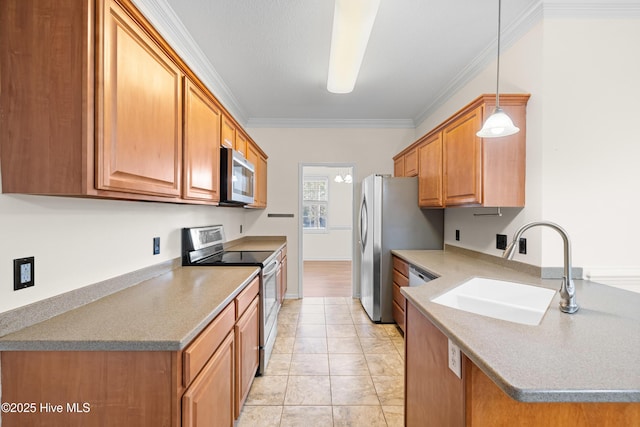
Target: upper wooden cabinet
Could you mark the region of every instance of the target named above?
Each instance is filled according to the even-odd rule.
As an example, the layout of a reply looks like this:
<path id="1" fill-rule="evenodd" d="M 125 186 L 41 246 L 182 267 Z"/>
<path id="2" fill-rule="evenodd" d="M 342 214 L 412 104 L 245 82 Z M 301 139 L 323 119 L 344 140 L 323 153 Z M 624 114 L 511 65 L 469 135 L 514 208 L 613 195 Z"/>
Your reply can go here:
<path id="1" fill-rule="evenodd" d="M 418 177 L 418 195 L 420 207 L 444 207 L 443 194 L 442 152 L 442 132 L 436 132 L 421 142 L 417 147 L 419 168 Z"/>
<path id="2" fill-rule="evenodd" d="M 394 168 L 400 156 L 404 157 L 405 177 L 407 156 L 415 147 L 418 151 L 419 203 L 421 207 L 483 206 L 502 207 L 523 207 L 525 202 L 526 146 L 526 105 L 529 98 L 529 94 L 501 94 L 500 99 L 501 107 L 521 130 L 515 135 L 498 138 L 480 138 L 475 135 L 495 107 L 495 95 L 482 95 L 428 133 L 398 155 L 394 157 Z"/>
<path id="3" fill-rule="evenodd" d="M 239 125 L 129 0 L 2 0 L 0 4 L 0 91 L 0 156 L 3 192 L 112 198 L 189 203 L 217 203 L 218 168 L 215 149 L 203 141 L 210 138 L 217 149 L 224 138 L 231 141 L 232 147 L 246 152 L 246 137 Z M 216 126 L 215 136 L 207 137 Z M 236 143 L 236 134 L 240 135 L 240 143 Z"/>
<path id="4" fill-rule="evenodd" d="M 236 133 L 236 127 L 233 121 L 227 116 L 223 115 L 222 119 L 221 138 L 221 146 L 233 149 L 235 149 Z"/>
<path id="5" fill-rule="evenodd" d="M 402 153 L 394 157 L 394 176 L 399 177 L 412 177 L 418 175 L 418 152 L 416 147 L 412 146 L 409 150 Z"/>
<path id="6" fill-rule="evenodd" d="M 238 130 L 237 129 L 236 136 L 235 149 L 239 152 L 244 156 L 246 157 L 247 155 L 247 148 L 248 138 L 242 131 Z"/>
<path id="7" fill-rule="evenodd" d="M 267 204 L 267 158 L 258 147 L 249 141 L 247 145 L 247 160 L 252 163 L 255 167 L 254 192 L 254 203 L 248 206 L 254 208 L 266 208 Z"/>
<path id="8" fill-rule="evenodd" d="M 188 79 L 185 79 L 184 126 L 184 179 L 183 198 L 210 201 L 219 201 L 220 169 L 220 135 L 221 113 L 213 100 L 199 88 Z"/>
<path id="9" fill-rule="evenodd" d="M 182 72 L 172 60 L 140 26 L 114 1 L 106 1 L 104 7 L 102 33 L 98 33 L 98 50 L 102 49 L 102 55 L 98 54 L 96 115 L 98 128 L 103 131 L 96 134 L 97 144 L 97 159 L 96 188 L 102 190 L 112 190 L 156 195 L 180 196 L 180 188 L 182 157 Z"/>

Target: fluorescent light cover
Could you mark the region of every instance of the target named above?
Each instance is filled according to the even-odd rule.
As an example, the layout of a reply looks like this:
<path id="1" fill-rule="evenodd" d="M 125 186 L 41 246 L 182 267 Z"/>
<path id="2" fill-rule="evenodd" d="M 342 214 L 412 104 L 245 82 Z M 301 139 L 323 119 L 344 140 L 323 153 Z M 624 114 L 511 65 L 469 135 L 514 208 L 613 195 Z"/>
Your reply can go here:
<path id="1" fill-rule="evenodd" d="M 335 0 L 334 16 L 327 88 L 331 93 L 349 93 L 353 91 L 380 2 L 380 0 Z"/>

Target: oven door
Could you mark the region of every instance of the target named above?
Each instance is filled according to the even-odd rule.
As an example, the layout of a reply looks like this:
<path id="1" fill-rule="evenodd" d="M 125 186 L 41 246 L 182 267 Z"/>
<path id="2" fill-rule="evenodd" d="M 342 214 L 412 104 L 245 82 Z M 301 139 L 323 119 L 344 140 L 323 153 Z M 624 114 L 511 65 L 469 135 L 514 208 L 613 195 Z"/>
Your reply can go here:
<path id="1" fill-rule="evenodd" d="M 269 262 L 262 270 L 262 297 L 261 330 L 261 348 L 259 372 L 260 374 L 264 373 L 266 366 L 271 355 L 277 334 L 277 317 L 279 309 L 279 305 L 277 295 L 277 279 L 276 275 L 279 263 L 277 258 Z"/>

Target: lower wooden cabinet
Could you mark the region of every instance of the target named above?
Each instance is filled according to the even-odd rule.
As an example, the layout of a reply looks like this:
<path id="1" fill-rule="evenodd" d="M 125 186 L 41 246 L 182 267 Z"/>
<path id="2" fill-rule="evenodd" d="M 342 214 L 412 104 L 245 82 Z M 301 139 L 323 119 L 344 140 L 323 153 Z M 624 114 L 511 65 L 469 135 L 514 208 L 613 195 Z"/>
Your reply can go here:
<path id="1" fill-rule="evenodd" d="M 184 394 L 182 398 L 182 427 L 219 426 L 233 426 L 235 418 L 234 401 L 234 334 L 230 332 L 226 338 L 207 363 L 203 369 Z"/>
<path id="2" fill-rule="evenodd" d="M 236 323 L 234 330 L 236 343 L 235 362 L 235 419 L 239 416 L 244 402 L 248 394 L 259 365 L 259 300 L 257 295 L 249 307 Z"/>
<path id="3" fill-rule="evenodd" d="M 448 368 L 448 338 L 411 303 L 406 303 L 405 347 L 405 427 L 429 427 L 454 426 L 481 427 L 510 426 L 527 427 L 550 426 L 640 426 L 640 403 L 542 402 L 529 403 L 516 401 L 503 392 L 482 370 L 462 353 L 461 358 L 461 379 Z"/>
<path id="4" fill-rule="evenodd" d="M 286 294 L 287 288 L 287 249 L 285 245 L 278 255 L 280 264 L 278 268 L 276 279 L 278 288 L 278 298 L 280 305 L 284 300 Z"/>
<path id="5" fill-rule="evenodd" d="M 408 276 L 409 266 L 405 261 L 393 255 L 393 284 L 392 289 L 393 299 L 392 314 L 394 319 L 402 331 L 405 331 L 405 299 L 399 289 L 404 286 L 408 286 L 409 282 Z"/>

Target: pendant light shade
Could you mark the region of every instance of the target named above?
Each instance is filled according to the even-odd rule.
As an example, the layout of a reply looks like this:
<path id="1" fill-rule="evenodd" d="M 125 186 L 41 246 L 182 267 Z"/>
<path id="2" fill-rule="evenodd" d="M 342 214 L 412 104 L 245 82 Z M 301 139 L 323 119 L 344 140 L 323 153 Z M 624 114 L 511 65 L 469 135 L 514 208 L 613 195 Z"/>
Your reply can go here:
<path id="1" fill-rule="evenodd" d="M 511 119 L 500 107 L 496 107 L 491 115 L 486 120 L 481 130 L 476 135 L 483 138 L 499 137 L 512 135 L 520 131 L 520 129 L 514 125 Z"/>
<path id="2" fill-rule="evenodd" d="M 480 131 L 478 131 L 476 135 L 483 138 L 491 138 L 508 136 L 517 133 L 520 129 L 514 125 L 511 119 L 502 109 L 499 104 L 499 83 L 500 61 L 500 44 L 501 22 L 501 0 L 498 0 L 498 23 L 497 46 L 497 60 L 496 93 L 496 106 L 492 114 L 488 117 Z"/>

